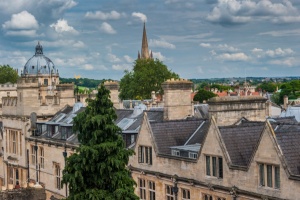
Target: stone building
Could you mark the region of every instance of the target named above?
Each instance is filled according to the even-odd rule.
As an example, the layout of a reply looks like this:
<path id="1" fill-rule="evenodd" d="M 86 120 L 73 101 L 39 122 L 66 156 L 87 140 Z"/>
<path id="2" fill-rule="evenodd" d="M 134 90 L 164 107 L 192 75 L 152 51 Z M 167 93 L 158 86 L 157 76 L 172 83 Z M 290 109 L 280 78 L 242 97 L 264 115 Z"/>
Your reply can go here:
<path id="1" fill-rule="evenodd" d="M 141 54 L 140 53 L 138 50 L 138 59 L 153 59 L 153 57 L 152 50 L 149 54 L 148 44 L 146 30 L 145 22 L 144 24 L 143 29 L 142 41 Z"/>
<path id="2" fill-rule="evenodd" d="M 35 49 L 35 54 L 25 64 L 20 77 L 15 88 L 15 95 L 11 94 L 2 98 L 2 113 L 1 117 L 3 133 L 2 142 L 3 162 L 0 163 L 0 174 L 2 186 L 9 188 L 13 187 L 18 182 L 23 187 L 27 186 L 27 182 L 35 181 L 35 172 L 29 168 L 35 163 L 29 163 L 29 157 L 34 155 L 30 152 L 37 150 L 28 142 L 28 138 L 35 133 L 35 125 L 30 122 L 33 120 L 38 121 L 46 121 L 52 118 L 54 114 L 67 105 L 73 106 L 75 102 L 74 95 L 74 84 L 59 84 L 59 73 L 52 61 L 43 54 L 43 47 L 38 43 Z M 39 153 L 39 159 L 45 154 L 47 147 L 45 146 L 37 149 Z M 55 170 L 53 164 L 51 170 Z"/>
<path id="3" fill-rule="evenodd" d="M 293 118 L 279 118 L 266 121 L 263 116 L 266 112 L 265 99 L 248 98 L 246 99 L 225 99 L 214 99 L 209 118 L 205 119 L 197 119 L 183 115 L 171 120 L 165 118 L 161 121 L 151 121 L 145 112 L 134 148 L 135 155 L 131 157 L 129 167 L 132 172 L 132 177 L 138 184 L 134 191 L 141 199 L 168 199 L 172 200 L 179 199 L 201 199 L 205 200 L 244 199 L 299 199 L 300 193 L 300 173 L 299 169 L 300 158 L 299 154 L 300 138 L 299 124 Z M 242 116 L 243 108 L 249 112 L 248 119 Z M 186 92 L 180 91 L 177 96 Z M 228 111 L 228 116 L 222 116 Z M 170 80 L 168 84 L 174 84 Z"/>

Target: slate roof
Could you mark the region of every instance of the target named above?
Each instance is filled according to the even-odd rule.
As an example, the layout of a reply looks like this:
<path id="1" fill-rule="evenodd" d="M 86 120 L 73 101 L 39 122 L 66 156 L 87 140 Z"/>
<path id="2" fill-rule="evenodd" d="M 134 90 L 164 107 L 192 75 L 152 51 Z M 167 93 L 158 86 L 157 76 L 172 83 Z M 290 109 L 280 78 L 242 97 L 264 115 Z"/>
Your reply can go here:
<path id="1" fill-rule="evenodd" d="M 239 125 L 225 126 L 220 126 L 219 129 L 229 155 L 233 166 L 247 167 L 250 163 L 251 158 L 255 150 L 265 125 L 265 122 L 242 121 Z"/>
<path id="2" fill-rule="evenodd" d="M 158 149 L 157 149 L 159 154 L 171 155 L 171 151 L 170 147 L 176 146 L 180 146 L 184 145 L 202 123 L 205 120 L 194 119 L 190 119 L 192 120 L 175 120 L 156 122 L 151 122 L 150 120 L 150 124 L 154 137 L 154 139 Z M 198 143 L 202 143 L 203 142 L 199 139 L 199 141 L 196 141 L 196 138 L 202 138 L 197 136 L 193 139 Z M 197 131 L 197 134 L 204 134 L 204 132 L 202 131 Z"/>
<path id="3" fill-rule="evenodd" d="M 276 138 L 281 150 L 283 154 L 289 170 L 293 175 L 300 175 L 300 125 L 296 124 L 281 124 L 279 125 L 278 125 L 275 131 Z"/>

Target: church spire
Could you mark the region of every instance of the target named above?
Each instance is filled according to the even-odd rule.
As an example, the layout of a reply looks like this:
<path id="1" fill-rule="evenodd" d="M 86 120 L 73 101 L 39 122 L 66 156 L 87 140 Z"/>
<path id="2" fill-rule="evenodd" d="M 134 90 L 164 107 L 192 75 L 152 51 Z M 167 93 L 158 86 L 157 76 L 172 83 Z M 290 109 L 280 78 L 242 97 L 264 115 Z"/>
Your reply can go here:
<path id="1" fill-rule="evenodd" d="M 147 38 L 145 23 L 144 21 L 143 34 L 142 42 L 141 57 L 143 59 L 148 59 L 149 57 L 149 52 Z"/>

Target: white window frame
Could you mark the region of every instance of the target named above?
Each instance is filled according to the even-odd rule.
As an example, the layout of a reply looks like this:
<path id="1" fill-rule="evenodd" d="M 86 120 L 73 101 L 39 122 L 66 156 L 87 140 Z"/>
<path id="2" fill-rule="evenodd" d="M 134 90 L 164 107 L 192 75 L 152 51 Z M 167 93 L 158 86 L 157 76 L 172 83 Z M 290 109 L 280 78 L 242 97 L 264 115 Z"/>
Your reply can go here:
<path id="1" fill-rule="evenodd" d="M 175 156 L 180 156 L 180 151 L 175 149 L 172 149 L 172 155 Z"/>
<path id="2" fill-rule="evenodd" d="M 197 159 L 198 155 L 198 153 L 193 152 L 189 152 L 189 158 L 196 159 Z"/>

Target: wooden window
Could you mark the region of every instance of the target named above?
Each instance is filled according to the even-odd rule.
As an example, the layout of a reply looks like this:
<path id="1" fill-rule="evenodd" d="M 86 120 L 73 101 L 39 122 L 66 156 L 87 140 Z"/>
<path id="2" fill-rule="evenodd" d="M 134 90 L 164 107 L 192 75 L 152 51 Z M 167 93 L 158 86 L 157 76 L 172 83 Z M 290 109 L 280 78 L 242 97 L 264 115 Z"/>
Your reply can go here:
<path id="1" fill-rule="evenodd" d="M 197 159 L 198 155 L 198 154 L 193 152 L 189 152 L 189 158 L 196 159 Z"/>
<path id="2" fill-rule="evenodd" d="M 203 194 L 203 198 L 201 199 L 206 200 L 213 200 L 213 197 L 212 196 L 207 194 Z"/>
<path id="3" fill-rule="evenodd" d="M 17 154 L 17 140 L 16 131 L 13 131 L 11 132 L 12 136 L 12 152 L 10 153 Z"/>
<path id="4" fill-rule="evenodd" d="M 31 160 L 31 164 L 34 165 L 36 164 L 35 150 L 35 146 L 33 145 L 31 145 L 30 148 Z"/>
<path id="5" fill-rule="evenodd" d="M 43 147 L 39 147 L 39 156 L 40 168 L 44 168 L 44 148 Z"/>
<path id="6" fill-rule="evenodd" d="M 146 189 L 145 180 L 143 179 L 139 179 L 139 187 L 140 195 L 139 193 L 140 199 L 141 200 L 146 200 Z"/>
<path id="7" fill-rule="evenodd" d="M 219 157 L 206 155 L 206 174 L 207 176 L 211 176 L 219 178 L 223 178 L 223 162 L 222 157 Z"/>
<path id="8" fill-rule="evenodd" d="M 275 165 L 270 164 L 258 163 L 259 181 L 259 186 L 272 188 L 279 189 L 280 187 L 280 167 Z"/>
<path id="9" fill-rule="evenodd" d="M 191 199 L 190 196 L 190 190 L 186 189 L 182 189 L 182 200 L 190 200 Z"/>
<path id="10" fill-rule="evenodd" d="M 139 146 L 138 151 L 138 162 L 141 163 L 145 163 L 151 165 L 152 165 L 152 147 L 143 146 Z"/>
<path id="11" fill-rule="evenodd" d="M 173 149 L 171 152 L 173 156 L 180 156 L 180 151 L 178 150 Z"/>
<path id="12" fill-rule="evenodd" d="M 156 199 L 155 196 L 155 182 L 151 181 L 147 182 L 149 183 L 149 199 L 151 200 L 155 200 Z"/>
<path id="13" fill-rule="evenodd" d="M 55 164 L 55 185 L 56 189 L 60 190 L 61 188 L 61 177 L 60 166 L 59 164 Z"/>
<path id="14" fill-rule="evenodd" d="M 172 190 L 172 186 L 170 185 L 166 185 L 165 188 L 166 186 L 166 191 L 165 189 L 166 195 L 166 200 L 174 200 L 174 195 Z"/>

